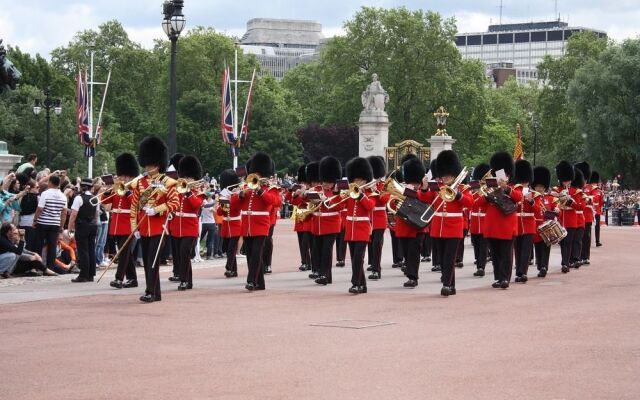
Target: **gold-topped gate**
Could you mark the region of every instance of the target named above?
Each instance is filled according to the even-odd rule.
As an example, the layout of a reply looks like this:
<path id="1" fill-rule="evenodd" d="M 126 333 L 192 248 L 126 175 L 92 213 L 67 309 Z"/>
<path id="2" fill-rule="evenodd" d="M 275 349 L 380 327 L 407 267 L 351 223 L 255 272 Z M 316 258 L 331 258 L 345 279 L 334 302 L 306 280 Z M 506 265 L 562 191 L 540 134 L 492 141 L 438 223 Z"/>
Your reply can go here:
<path id="1" fill-rule="evenodd" d="M 386 159 L 388 171 L 390 172 L 396 169 L 399 165 L 400 160 L 407 154 L 415 154 L 420 160 L 430 162 L 430 148 L 426 145 L 424 145 L 416 141 L 408 139 L 389 147 L 386 148 Z"/>

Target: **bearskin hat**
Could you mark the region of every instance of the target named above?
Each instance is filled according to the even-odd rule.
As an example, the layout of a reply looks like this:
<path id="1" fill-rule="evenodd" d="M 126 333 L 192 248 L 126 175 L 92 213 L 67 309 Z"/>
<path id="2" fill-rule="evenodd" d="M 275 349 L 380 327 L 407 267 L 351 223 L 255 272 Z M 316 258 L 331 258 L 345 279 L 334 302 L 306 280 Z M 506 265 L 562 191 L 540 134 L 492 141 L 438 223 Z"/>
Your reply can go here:
<path id="1" fill-rule="evenodd" d="M 474 168 L 472 176 L 472 179 L 476 181 L 480 181 L 490 170 L 491 169 L 488 163 L 480 163 Z"/>
<path id="2" fill-rule="evenodd" d="M 589 183 L 595 184 L 600 183 L 600 176 L 598 172 L 594 170 L 591 173 L 590 180 L 589 178 Z"/>
<path id="3" fill-rule="evenodd" d="M 584 176 L 581 170 L 579 169 L 575 169 L 575 174 L 574 178 L 571 183 L 571 186 L 580 189 L 584 187 L 585 181 Z"/>
<path id="4" fill-rule="evenodd" d="M 360 157 L 355 157 L 348 162 L 346 166 L 346 172 L 349 182 L 352 182 L 356 179 L 362 179 L 368 182 L 373 179 L 373 171 L 371 166 L 367 159 Z"/>
<path id="5" fill-rule="evenodd" d="M 438 178 L 437 160 L 438 159 L 433 159 L 432 161 L 431 159 L 429 171 L 431 171 L 432 178 L 434 179 Z"/>
<path id="6" fill-rule="evenodd" d="M 417 183 L 421 183 L 425 175 L 425 170 L 424 166 L 422 162 L 416 158 L 411 158 L 403 163 L 401 168 L 405 183 L 410 183 L 412 184 Z"/>
<path id="7" fill-rule="evenodd" d="M 333 183 L 338 180 L 342 178 L 342 168 L 339 160 L 332 156 L 324 156 L 319 163 L 319 182 Z"/>
<path id="8" fill-rule="evenodd" d="M 221 189 L 225 189 L 230 186 L 233 185 L 240 183 L 240 178 L 233 169 L 229 169 L 222 171 L 222 172 L 219 177 L 219 181 L 220 187 Z"/>
<path id="9" fill-rule="evenodd" d="M 168 164 L 170 170 L 172 166 L 175 171 L 179 170 L 179 164 L 181 160 L 184 156 L 184 154 L 180 153 L 176 153 L 170 157 Z"/>
<path id="10" fill-rule="evenodd" d="M 566 161 L 562 161 L 557 164 L 555 168 L 556 176 L 559 182 L 573 181 L 575 174 L 574 169 L 572 165 Z"/>
<path id="11" fill-rule="evenodd" d="M 200 161 L 194 156 L 189 155 L 182 158 L 179 163 L 178 169 L 178 173 L 180 177 L 185 178 L 191 178 L 195 180 L 200 180 L 202 177 L 202 167 Z"/>
<path id="12" fill-rule="evenodd" d="M 371 156 L 367 158 L 372 168 L 374 179 L 382 178 L 386 176 L 386 167 L 385 162 L 383 158 L 379 156 Z"/>
<path id="13" fill-rule="evenodd" d="M 450 150 L 444 150 L 439 153 L 436 159 L 439 177 L 446 176 L 457 176 L 462 170 L 462 166 L 457 155 L 454 151 Z"/>
<path id="14" fill-rule="evenodd" d="M 156 136 L 146 136 L 141 142 L 139 146 L 138 157 L 138 161 L 141 166 L 144 167 L 151 165 L 155 165 L 159 167 L 159 172 L 164 173 L 167 168 L 167 146 L 161 139 Z"/>
<path id="15" fill-rule="evenodd" d="M 548 168 L 542 166 L 538 166 L 533 169 L 533 179 L 531 182 L 531 187 L 535 188 L 535 186 L 539 185 L 543 185 L 547 190 L 550 186 L 551 182 L 551 174 Z"/>
<path id="16" fill-rule="evenodd" d="M 306 165 L 305 174 L 308 183 L 315 183 L 320 182 L 319 173 L 319 162 L 315 161 L 311 162 Z"/>
<path id="17" fill-rule="evenodd" d="M 416 155 L 412 153 L 407 153 L 402 157 L 400 161 L 400 165 L 405 164 L 403 163 L 410 159 L 418 159 L 417 155 Z"/>
<path id="18" fill-rule="evenodd" d="M 587 182 L 590 180 L 592 172 L 590 166 L 587 162 L 584 161 L 579 163 L 574 164 L 574 168 L 579 169 L 583 174 L 584 181 Z"/>
<path id="19" fill-rule="evenodd" d="M 263 152 L 257 152 L 251 159 L 248 166 L 247 170 L 248 174 L 255 173 L 259 175 L 266 178 L 271 177 L 274 173 L 275 165 L 272 160 L 270 156 Z"/>
<path id="20" fill-rule="evenodd" d="M 306 177 L 305 171 L 306 169 L 306 165 L 303 165 L 299 167 L 297 171 L 297 175 L 296 179 L 298 183 L 303 183 L 307 182 Z"/>
<path id="21" fill-rule="evenodd" d="M 530 162 L 526 160 L 522 159 L 515 162 L 515 166 L 514 183 L 531 183 L 533 180 L 533 170 Z"/>
<path id="22" fill-rule="evenodd" d="M 494 173 L 502 169 L 508 177 L 512 177 L 514 170 L 514 161 L 512 157 L 509 153 L 505 152 L 497 152 L 491 157 L 490 162 L 490 166 Z"/>
<path id="23" fill-rule="evenodd" d="M 139 166 L 137 161 L 134 155 L 126 152 L 121 154 L 117 157 L 115 161 L 116 171 L 116 175 L 121 176 L 131 177 L 135 177 L 139 175 Z"/>

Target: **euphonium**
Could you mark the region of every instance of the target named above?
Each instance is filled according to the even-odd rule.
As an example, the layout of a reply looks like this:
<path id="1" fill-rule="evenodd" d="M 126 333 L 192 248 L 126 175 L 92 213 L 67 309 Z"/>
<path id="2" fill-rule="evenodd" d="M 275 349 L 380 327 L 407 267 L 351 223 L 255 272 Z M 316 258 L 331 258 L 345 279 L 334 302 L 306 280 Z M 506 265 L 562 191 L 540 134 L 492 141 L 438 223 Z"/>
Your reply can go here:
<path id="1" fill-rule="evenodd" d="M 391 214 L 395 214 L 397 209 L 401 206 L 406 197 L 404 194 L 404 187 L 398 182 L 390 175 L 386 180 L 382 192 L 390 195 L 390 200 L 386 203 L 387 212 Z M 395 208 L 391 205 L 395 202 Z"/>

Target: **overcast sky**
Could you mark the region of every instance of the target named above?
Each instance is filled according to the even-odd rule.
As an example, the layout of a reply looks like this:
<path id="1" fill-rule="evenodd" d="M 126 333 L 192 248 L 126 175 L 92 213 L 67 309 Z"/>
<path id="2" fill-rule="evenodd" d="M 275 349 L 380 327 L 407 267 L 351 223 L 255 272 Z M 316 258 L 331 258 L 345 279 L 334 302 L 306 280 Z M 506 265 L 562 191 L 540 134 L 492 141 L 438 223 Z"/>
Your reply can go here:
<path id="1" fill-rule="evenodd" d="M 132 39 L 146 47 L 152 46 L 153 38 L 164 38 L 160 24 L 162 0 L 0 0 L 0 39 L 29 53 L 39 53 L 49 59 L 49 53 L 53 48 L 67 44 L 77 31 L 96 27 L 107 20 L 116 19 L 124 25 Z M 187 27 L 210 26 L 223 33 L 240 36 L 244 33 L 247 20 L 258 17 L 308 19 L 321 22 L 325 37 L 342 33 L 342 24 L 364 5 L 382 7 L 406 6 L 411 9 L 432 9 L 447 17 L 453 16 L 457 19 L 459 32 L 477 32 L 486 30 L 489 24 L 498 22 L 500 0 L 479 1 L 475 0 L 424 1 L 412 0 L 399 1 L 391 0 L 226 0 L 185 0 L 184 13 L 187 19 Z M 574 26 L 580 26 L 603 30 L 616 40 L 635 37 L 640 33 L 640 0 L 557 0 L 558 12 L 563 20 Z M 503 22 L 522 22 L 554 19 L 555 0 L 503 0 Z"/>

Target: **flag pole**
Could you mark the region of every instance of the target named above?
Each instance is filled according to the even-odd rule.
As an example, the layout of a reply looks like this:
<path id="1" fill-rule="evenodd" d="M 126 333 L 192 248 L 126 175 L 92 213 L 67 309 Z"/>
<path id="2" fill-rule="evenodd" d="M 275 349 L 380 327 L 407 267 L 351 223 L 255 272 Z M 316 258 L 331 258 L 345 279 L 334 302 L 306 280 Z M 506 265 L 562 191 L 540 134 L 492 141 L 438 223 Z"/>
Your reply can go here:
<path id="1" fill-rule="evenodd" d="M 91 51 L 90 71 L 91 81 L 89 97 L 89 143 L 91 143 L 93 136 L 93 86 L 94 78 L 93 80 L 94 68 L 94 51 Z M 87 174 L 88 178 L 92 178 L 93 172 L 93 158 L 89 152 L 88 163 L 88 172 Z"/>
<path id="2" fill-rule="evenodd" d="M 94 137 L 98 138 L 98 131 L 100 127 L 101 119 L 103 113 L 104 105 L 106 98 L 107 93 L 109 86 L 110 78 L 111 74 L 111 70 L 109 70 L 102 101 L 96 126 Z"/>
<path id="3" fill-rule="evenodd" d="M 238 123 L 237 125 L 238 117 L 238 82 L 238 53 L 237 46 L 235 46 L 235 54 L 234 77 L 234 118 L 233 122 L 234 138 L 238 139 Z M 238 166 L 238 162 L 237 151 L 232 149 L 233 153 L 233 165 L 234 171 Z"/>

